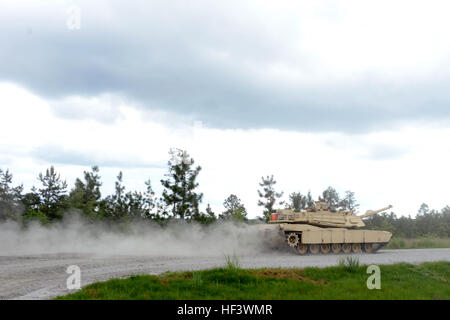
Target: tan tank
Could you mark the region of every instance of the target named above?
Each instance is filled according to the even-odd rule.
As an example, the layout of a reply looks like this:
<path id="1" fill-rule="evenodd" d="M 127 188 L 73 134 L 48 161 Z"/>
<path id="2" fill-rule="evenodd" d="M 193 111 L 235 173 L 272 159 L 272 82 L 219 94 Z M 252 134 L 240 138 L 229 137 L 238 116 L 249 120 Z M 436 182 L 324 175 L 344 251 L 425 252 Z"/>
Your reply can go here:
<path id="1" fill-rule="evenodd" d="M 387 210 L 393 207 L 391 205 L 378 210 L 368 210 L 365 214 L 358 216 L 346 210 L 334 210 L 328 207 L 326 202 L 315 201 L 315 206 L 309 208 L 304 212 L 295 212 L 289 209 L 279 210 L 271 217 L 270 225 L 266 225 L 266 232 L 274 228 L 280 233 L 287 244 L 291 247 L 295 249 L 298 254 L 304 254 L 309 253 L 313 254 L 342 253 L 358 253 L 362 250 L 368 253 L 372 253 L 387 245 L 391 238 L 392 234 L 386 231 L 366 230 L 357 229 L 365 226 L 362 219 Z"/>

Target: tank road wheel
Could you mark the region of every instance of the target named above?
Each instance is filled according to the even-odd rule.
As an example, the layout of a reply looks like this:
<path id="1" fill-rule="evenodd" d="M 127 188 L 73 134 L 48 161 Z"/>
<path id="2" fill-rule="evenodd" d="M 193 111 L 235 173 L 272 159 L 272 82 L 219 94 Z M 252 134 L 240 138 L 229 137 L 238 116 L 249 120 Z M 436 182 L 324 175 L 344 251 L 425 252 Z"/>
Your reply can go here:
<path id="1" fill-rule="evenodd" d="M 313 254 L 318 254 L 320 250 L 320 246 L 317 244 L 309 244 L 309 252 Z"/>
<path id="2" fill-rule="evenodd" d="M 295 233 L 289 233 L 287 236 L 287 242 L 289 246 L 294 248 L 295 247 L 298 245 L 299 241 L 299 236 Z"/>
<path id="3" fill-rule="evenodd" d="M 373 243 L 365 243 L 363 249 L 364 247 L 364 251 L 367 253 L 373 253 L 375 250 Z"/>
<path id="4" fill-rule="evenodd" d="M 352 250 L 351 244 L 346 243 L 342 245 L 342 251 L 347 254 L 351 252 Z"/>
<path id="5" fill-rule="evenodd" d="M 324 254 L 328 254 L 330 252 L 331 248 L 330 244 L 321 244 L 320 249 L 321 253 Z"/>
<path id="6" fill-rule="evenodd" d="M 353 253 L 357 253 L 361 252 L 361 244 L 359 243 L 354 243 L 353 245 L 352 243 L 351 249 L 352 247 L 352 251 Z"/>
<path id="7" fill-rule="evenodd" d="M 297 250 L 300 255 L 302 255 L 306 254 L 308 250 L 308 246 L 305 244 L 299 243 L 297 247 Z"/>
<path id="8" fill-rule="evenodd" d="M 335 254 L 336 254 L 340 253 L 342 249 L 342 245 L 340 244 L 332 244 L 331 247 L 332 252 Z"/>

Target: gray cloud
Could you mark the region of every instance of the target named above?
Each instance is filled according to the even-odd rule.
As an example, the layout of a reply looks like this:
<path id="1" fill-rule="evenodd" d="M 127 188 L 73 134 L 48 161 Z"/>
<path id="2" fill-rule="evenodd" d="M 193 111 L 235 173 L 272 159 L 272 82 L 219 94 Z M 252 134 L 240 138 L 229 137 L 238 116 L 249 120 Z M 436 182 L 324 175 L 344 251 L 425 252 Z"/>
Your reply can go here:
<path id="1" fill-rule="evenodd" d="M 18 82 L 45 97 L 56 100 L 75 95 L 90 97 L 109 94 L 125 97 L 141 108 L 166 111 L 201 120 L 208 126 L 223 128 L 260 128 L 264 127 L 303 131 L 330 131 L 353 132 L 369 131 L 394 125 L 397 121 L 442 119 L 450 117 L 448 88 L 450 84 L 448 75 L 442 69 L 434 79 L 416 79 L 400 84 L 370 75 L 344 84 L 307 84 L 293 80 L 280 83 L 280 78 L 265 78 L 265 69 L 279 62 L 306 74 L 317 67 L 315 60 L 306 54 L 293 53 L 289 45 L 294 39 L 301 42 L 301 35 L 292 26 L 297 17 L 294 11 L 279 17 L 259 16 L 251 7 L 235 3 L 208 5 L 204 2 L 190 1 L 188 6 L 179 1 L 139 2 L 139 8 L 118 1 L 104 2 L 95 5 L 81 0 L 82 17 L 80 30 L 68 30 L 65 25 L 67 5 L 40 7 L 38 11 L 7 9 L 0 11 L 3 26 L 0 30 L 0 60 L 0 80 Z M 70 118 L 91 117 L 103 122 L 114 121 L 119 115 L 113 107 L 108 112 L 73 105 L 57 104 L 52 107 L 57 115 Z"/>
<path id="2" fill-rule="evenodd" d="M 43 145 L 36 148 L 29 154 L 35 159 L 54 164 L 89 166 L 97 165 L 101 167 L 137 168 L 155 168 L 159 169 L 166 168 L 166 163 L 158 162 L 153 162 L 137 159 L 135 157 L 132 159 L 124 157 L 125 158 L 120 158 L 116 155 L 112 156 L 108 156 L 100 153 L 93 154 L 86 151 L 81 151 L 69 150 L 61 146 L 48 144 L 50 145 Z"/>
<path id="3" fill-rule="evenodd" d="M 54 114 L 60 117 L 80 120 L 89 119 L 93 119 L 103 123 L 109 123 L 114 122 L 123 116 L 119 108 L 122 99 L 120 97 L 107 95 L 103 95 L 92 99 L 85 99 L 75 96 L 68 97 L 64 99 L 54 101 L 50 101 L 50 106 Z"/>

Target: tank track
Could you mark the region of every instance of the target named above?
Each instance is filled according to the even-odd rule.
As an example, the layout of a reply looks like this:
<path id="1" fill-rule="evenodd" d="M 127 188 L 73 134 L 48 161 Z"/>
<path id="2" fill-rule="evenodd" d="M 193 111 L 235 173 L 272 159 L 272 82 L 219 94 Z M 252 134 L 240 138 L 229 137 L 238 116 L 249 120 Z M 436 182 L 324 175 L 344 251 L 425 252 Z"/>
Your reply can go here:
<path id="1" fill-rule="evenodd" d="M 312 255 L 335 254 L 358 254 L 362 253 L 369 254 L 374 254 L 379 250 L 387 245 L 388 243 L 349 243 L 344 244 L 300 244 L 294 247 L 291 246 L 291 250 L 295 252 L 300 255 Z"/>
<path id="2" fill-rule="evenodd" d="M 284 243 L 298 254 L 303 255 L 311 254 L 309 255 L 328 254 L 355 254 L 364 253 L 371 254 L 375 253 L 382 248 L 386 246 L 389 242 L 381 243 L 333 243 L 311 244 L 305 244 L 301 243 L 301 235 L 296 232 L 284 232 Z"/>

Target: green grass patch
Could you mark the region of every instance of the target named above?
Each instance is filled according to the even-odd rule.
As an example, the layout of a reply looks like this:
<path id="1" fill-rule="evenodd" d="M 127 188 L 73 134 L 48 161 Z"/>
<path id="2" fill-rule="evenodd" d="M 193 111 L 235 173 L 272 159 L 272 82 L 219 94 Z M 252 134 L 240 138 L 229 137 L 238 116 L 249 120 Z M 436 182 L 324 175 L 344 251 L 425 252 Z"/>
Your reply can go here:
<path id="1" fill-rule="evenodd" d="M 241 269 L 231 262 L 227 267 L 191 272 L 172 272 L 159 275 L 143 275 L 135 276 L 125 279 L 114 279 L 89 285 L 74 293 L 56 299 L 168 299 L 174 300 L 187 299 L 301 299 L 450 299 L 450 262 L 437 262 L 417 264 L 406 264 L 380 265 L 381 273 L 381 289 L 369 290 L 366 285 L 367 280 L 370 275 L 366 273 L 368 266 L 360 266 L 359 262 L 344 260 L 341 265 L 324 268 L 287 268 Z"/>
<path id="2" fill-rule="evenodd" d="M 431 248 L 450 248 L 450 238 L 439 238 L 427 237 L 411 239 L 405 238 L 397 238 L 393 237 L 389 244 L 383 249 L 408 249 Z"/>

